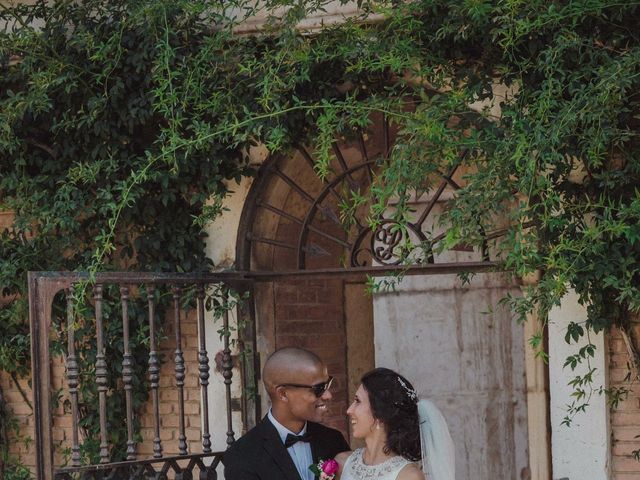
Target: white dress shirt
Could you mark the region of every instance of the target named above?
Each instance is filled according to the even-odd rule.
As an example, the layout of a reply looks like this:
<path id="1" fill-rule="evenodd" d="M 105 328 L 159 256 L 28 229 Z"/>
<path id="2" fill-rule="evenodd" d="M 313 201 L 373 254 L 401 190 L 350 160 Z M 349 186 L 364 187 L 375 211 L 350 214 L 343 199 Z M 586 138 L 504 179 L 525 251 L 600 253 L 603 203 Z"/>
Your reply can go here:
<path id="1" fill-rule="evenodd" d="M 302 480 L 314 480 L 314 474 L 309 469 L 313 462 L 313 458 L 310 443 L 299 441 L 287 449 L 288 452 Z M 275 427 L 284 445 L 286 438 L 288 434 L 297 435 L 302 435 L 306 433 L 307 425 L 306 423 L 301 431 L 297 433 L 291 431 L 278 422 L 273 415 L 271 409 L 268 411 L 268 419 Z"/>

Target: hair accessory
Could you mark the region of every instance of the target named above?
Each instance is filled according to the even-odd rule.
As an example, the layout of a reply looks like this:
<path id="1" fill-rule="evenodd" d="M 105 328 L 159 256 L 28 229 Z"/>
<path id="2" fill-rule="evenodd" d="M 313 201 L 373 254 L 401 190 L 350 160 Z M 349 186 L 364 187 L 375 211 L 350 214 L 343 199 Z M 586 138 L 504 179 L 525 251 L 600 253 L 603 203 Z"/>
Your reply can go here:
<path id="1" fill-rule="evenodd" d="M 406 382 L 400 377 L 398 376 L 397 378 L 398 382 L 402 387 L 405 391 L 407 395 L 412 402 L 417 403 L 418 397 L 416 391 L 408 386 Z"/>

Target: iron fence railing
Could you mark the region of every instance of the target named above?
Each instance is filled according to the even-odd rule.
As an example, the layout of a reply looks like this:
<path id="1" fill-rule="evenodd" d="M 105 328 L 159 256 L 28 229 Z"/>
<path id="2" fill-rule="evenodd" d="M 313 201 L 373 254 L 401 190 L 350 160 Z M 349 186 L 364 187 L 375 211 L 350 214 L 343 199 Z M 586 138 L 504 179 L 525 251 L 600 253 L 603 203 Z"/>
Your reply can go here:
<path id="1" fill-rule="evenodd" d="M 92 282 L 87 282 L 88 275 L 79 273 L 29 272 L 29 298 L 32 344 L 32 361 L 35 425 L 36 475 L 38 479 L 48 480 L 74 478 L 192 478 L 197 473 L 197 478 L 216 478 L 215 470 L 224 453 L 212 451 L 209 402 L 210 359 L 206 347 L 205 297 L 212 285 L 250 293 L 252 282 L 239 273 L 168 274 L 123 272 L 98 274 Z M 79 297 L 74 290 L 79 284 L 92 289 L 92 308 L 95 330 L 95 359 L 92 368 L 98 397 L 99 437 L 99 462 L 94 465 L 82 465 L 80 423 L 81 400 L 79 392 L 83 359 L 77 356 L 75 335 L 78 321 L 74 300 Z M 118 383 L 122 387 L 126 409 L 126 461 L 113 462 L 111 457 L 110 426 L 107 421 L 107 397 L 116 393 L 109 388 L 107 359 L 105 355 L 105 324 L 103 291 L 114 284 L 119 294 L 119 318 L 123 348 Z M 137 439 L 134 434 L 134 409 L 132 392 L 134 387 L 134 361 L 130 346 L 132 335 L 129 310 L 132 295 L 137 294 L 136 300 L 140 302 L 141 292 L 145 292 L 149 343 L 147 372 L 153 429 L 153 453 L 149 459 L 137 455 Z M 177 391 L 177 407 L 172 414 L 177 415 L 177 455 L 167 456 L 163 453 L 162 429 L 166 428 L 161 420 L 159 395 L 161 375 L 160 355 L 158 351 L 155 289 L 168 289 L 172 298 L 171 326 L 175 335 L 175 349 L 173 357 L 172 387 Z M 54 465 L 53 402 L 52 376 L 50 367 L 51 357 L 52 308 L 55 296 L 63 291 L 66 298 L 66 323 L 60 330 L 65 334 L 65 390 L 68 394 L 68 414 L 71 418 L 71 432 L 67 466 Z M 185 336 L 182 331 L 184 309 L 181 303 L 182 295 L 188 290 L 196 307 L 197 338 L 197 377 L 201 396 L 200 419 L 200 452 L 189 452 L 185 416 L 185 386 L 186 364 L 184 354 Z M 220 367 L 224 385 L 226 426 L 226 445 L 232 444 L 235 436 L 232 420 L 232 386 L 233 368 L 230 340 L 229 310 L 223 309 L 221 329 L 223 346 Z M 110 326 L 115 319 L 109 318 Z"/>

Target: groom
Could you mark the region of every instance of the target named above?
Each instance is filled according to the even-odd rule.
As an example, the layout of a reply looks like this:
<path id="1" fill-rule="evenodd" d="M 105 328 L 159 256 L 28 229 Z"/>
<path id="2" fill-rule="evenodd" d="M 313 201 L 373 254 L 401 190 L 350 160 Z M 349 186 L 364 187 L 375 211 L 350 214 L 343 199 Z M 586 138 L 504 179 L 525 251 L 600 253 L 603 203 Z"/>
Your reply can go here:
<path id="1" fill-rule="evenodd" d="M 333 379 L 328 375 L 326 366 L 313 352 L 297 348 L 284 348 L 275 352 L 266 360 L 262 378 L 271 401 L 271 409 L 262 421 L 230 447 L 224 455 L 225 480 L 313 480 L 314 476 L 308 467 L 322 460 L 332 459 L 337 453 L 351 449 L 339 431 L 319 425 L 327 411 L 327 402 L 332 399 L 330 388 Z"/>

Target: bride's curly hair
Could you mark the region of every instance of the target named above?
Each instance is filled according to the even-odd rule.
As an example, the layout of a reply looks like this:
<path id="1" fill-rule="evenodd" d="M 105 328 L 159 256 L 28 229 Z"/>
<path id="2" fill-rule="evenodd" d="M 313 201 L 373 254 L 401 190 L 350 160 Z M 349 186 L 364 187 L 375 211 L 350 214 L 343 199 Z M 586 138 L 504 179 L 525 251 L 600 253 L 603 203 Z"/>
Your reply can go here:
<path id="1" fill-rule="evenodd" d="M 421 459 L 421 451 L 417 397 L 415 390 L 408 380 L 392 370 L 385 368 L 377 368 L 364 374 L 360 381 L 367 392 L 373 417 L 379 420 L 385 425 L 387 434 L 387 442 L 383 451 L 388 454 L 392 452 L 412 461 L 417 461 Z"/>

